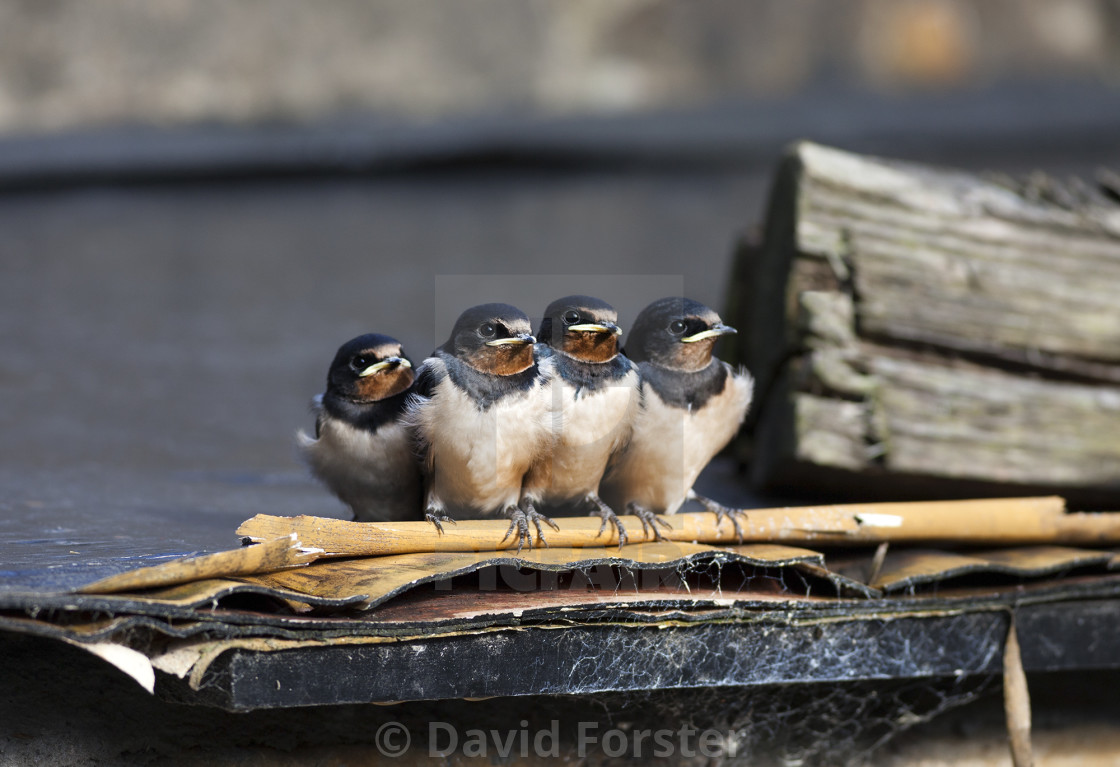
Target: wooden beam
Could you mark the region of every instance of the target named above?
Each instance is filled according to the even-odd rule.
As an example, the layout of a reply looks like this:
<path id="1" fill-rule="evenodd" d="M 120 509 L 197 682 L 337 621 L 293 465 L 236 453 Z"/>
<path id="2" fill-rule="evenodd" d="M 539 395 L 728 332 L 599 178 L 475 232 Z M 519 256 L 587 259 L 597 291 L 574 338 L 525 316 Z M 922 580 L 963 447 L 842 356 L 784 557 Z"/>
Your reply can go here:
<path id="1" fill-rule="evenodd" d="M 777 173 L 763 242 L 741 248 L 735 270 L 739 295 L 732 307 L 742 331 L 738 357 L 757 376 L 759 393 L 740 454 L 753 456 L 752 475 L 758 485 L 810 487 L 828 469 L 830 492 L 874 498 L 876 487 L 904 488 L 890 478 L 926 477 L 922 495 L 941 479 L 952 497 L 950 481 L 991 483 L 997 492 L 1056 492 L 1120 508 L 1120 271 L 1120 205 L 1074 186 L 1063 195 L 950 170 L 860 156 L 804 142 L 794 147 Z"/>

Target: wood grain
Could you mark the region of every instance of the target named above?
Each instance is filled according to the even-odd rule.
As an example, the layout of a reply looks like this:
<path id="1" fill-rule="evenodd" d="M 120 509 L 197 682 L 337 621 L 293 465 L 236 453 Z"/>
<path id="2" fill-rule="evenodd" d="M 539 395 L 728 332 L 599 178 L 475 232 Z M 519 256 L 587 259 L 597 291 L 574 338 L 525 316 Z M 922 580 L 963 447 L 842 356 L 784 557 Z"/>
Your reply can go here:
<path id="1" fill-rule="evenodd" d="M 760 393 L 741 454 L 754 456 L 753 478 L 761 486 L 813 483 L 815 469 L 826 468 L 849 496 L 901 477 L 971 481 L 1073 494 L 1082 489 L 1111 508 L 1120 507 L 1120 295 L 1120 206 L 1100 195 L 1044 194 L 967 173 L 860 156 L 804 142 L 794 147 L 778 172 L 762 244 L 742 248 L 736 270 L 742 295 L 734 304 L 743 331 L 739 356 L 758 378 Z"/>

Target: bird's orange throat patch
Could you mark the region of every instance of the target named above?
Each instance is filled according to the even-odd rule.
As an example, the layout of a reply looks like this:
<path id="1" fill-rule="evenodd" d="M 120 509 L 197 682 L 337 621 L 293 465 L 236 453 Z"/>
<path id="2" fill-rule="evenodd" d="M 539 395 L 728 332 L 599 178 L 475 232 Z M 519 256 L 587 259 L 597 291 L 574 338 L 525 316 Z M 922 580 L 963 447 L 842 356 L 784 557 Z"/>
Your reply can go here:
<path id="1" fill-rule="evenodd" d="M 524 344 L 508 344 L 497 346 L 483 346 L 466 358 L 466 362 L 481 372 L 493 375 L 508 376 L 523 372 L 534 364 L 533 343 Z"/>
<path id="2" fill-rule="evenodd" d="M 390 369 L 386 369 L 357 380 L 356 387 L 358 398 L 362 401 L 370 402 L 379 401 L 393 396 L 407 390 L 414 380 L 414 370 L 409 367 L 398 366 Z"/>
<path id="3" fill-rule="evenodd" d="M 716 338 L 710 338 L 692 343 L 680 343 L 675 353 L 675 361 L 680 370 L 697 371 L 706 368 L 711 362 Z"/>
<path id="4" fill-rule="evenodd" d="M 561 344 L 561 350 L 568 355 L 581 361 L 597 363 L 607 362 L 615 358 L 618 353 L 618 337 L 613 333 L 609 333 L 589 331 L 566 332 Z"/>

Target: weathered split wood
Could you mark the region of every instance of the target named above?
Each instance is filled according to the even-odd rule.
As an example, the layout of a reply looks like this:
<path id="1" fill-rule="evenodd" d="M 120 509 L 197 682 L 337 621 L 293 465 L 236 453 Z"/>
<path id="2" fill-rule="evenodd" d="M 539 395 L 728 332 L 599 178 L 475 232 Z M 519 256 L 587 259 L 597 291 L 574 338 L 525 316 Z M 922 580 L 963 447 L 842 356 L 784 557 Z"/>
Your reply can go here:
<path id="1" fill-rule="evenodd" d="M 293 532 L 288 531 L 261 540 L 263 545 L 176 560 L 164 564 L 136 569 L 105 578 L 78 589 L 76 593 L 106 594 L 177 585 L 210 578 L 238 576 L 272 571 L 310 563 L 322 555 L 320 551 L 304 546 Z"/>
<path id="2" fill-rule="evenodd" d="M 953 542 L 963 545 L 1071 544 L 1097 546 L 1120 544 L 1120 514 L 1065 514 L 1062 498 L 1034 498 L 817 506 L 751 510 L 742 524 L 744 542 L 795 545 L 872 545 L 884 542 L 910 543 Z M 282 517 L 259 514 L 243 523 L 237 533 L 252 540 L 266 540 L 295 532 L 306 545 L 324 550 L 324 556 L 379 556 L 408 553 L 485 551 L 515 548 L 516 541 L 499 542 L 508 524 L 499 520 L 465 520 L 438 533 L 428 522 L 362 523 L 315 517 Z M 714 513 L 698 512 L 671 516 L 672 528 L 661 532 L 668 541 L 729 545 L 737 542 L 731 524 L 725 520 L 717 526 Z M 614 531 L 598 536 L 599 520 L 587 518 L 559 518 L 560 531 L 547 531 L 549 545 L 564 548 L 618 546 Z M 633 544 L 651 541 L 636 518 L 623 517 Z"/>
<path id="3" fill-rule="evenodd" d="M 756 376 L 759 394 L 746 436 L 754 480 L 764 486 L 813 483 L 818 468 L 831 469 L 829 490 L 873 496 L 873 490 L 891 476 L 969 480 L 1088 496 L 1110 507 L 1120 504 L 1120 299 L 1120 206 L 1102 196 L 1029 195 L 1022 189 L 964 173 L 865 157 L 806 143 L 795 146 L 776 177 L 763 243 L 742 249 L 736 271 L 741 291 L 734 305 L 742 331 L 739 355 Z"/>

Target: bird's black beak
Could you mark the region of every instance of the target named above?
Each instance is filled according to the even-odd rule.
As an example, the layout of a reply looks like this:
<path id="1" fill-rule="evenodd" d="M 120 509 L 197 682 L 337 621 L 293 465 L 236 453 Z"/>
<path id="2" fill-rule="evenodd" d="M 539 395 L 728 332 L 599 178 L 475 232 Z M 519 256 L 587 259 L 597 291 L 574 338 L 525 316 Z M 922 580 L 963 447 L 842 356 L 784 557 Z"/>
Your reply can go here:
<path id="1" fill-rule="evenodd" d="M 567 331 L 585 332 L 608 333 L 618 336 L 622 334 L 622 329 L 615 324 L 607 322 L 608 323 L 591 323 L 575 324 L 567 326 Z"/>
<path id="2" fill-rule="evenodd" d="M 409 368 L 412 366 L 406 358 L 393 356 L 385 359 L 366 368 L 359 373 L 359 377 L 366 377 L 386 369 L 394 368 L 399 366 Z"/>
<path id="3" fill-rule="evenodd" d="M 520 345 L 531 344 L 536 343 L 536 338 L 530 334 L 518 334 L 518 335 L 502 338 L 494 339 L 486 342 L 486 346 Z"/>
<path id="4" fill-rule="evenodd" d="M 738 333 L 735 329 L 722 323 L 718 324 L 708 329 L 692 335 L 680 338 L 683 343 L 692 343 L 711 338 L 715 338 L 724 335 Z"/>

